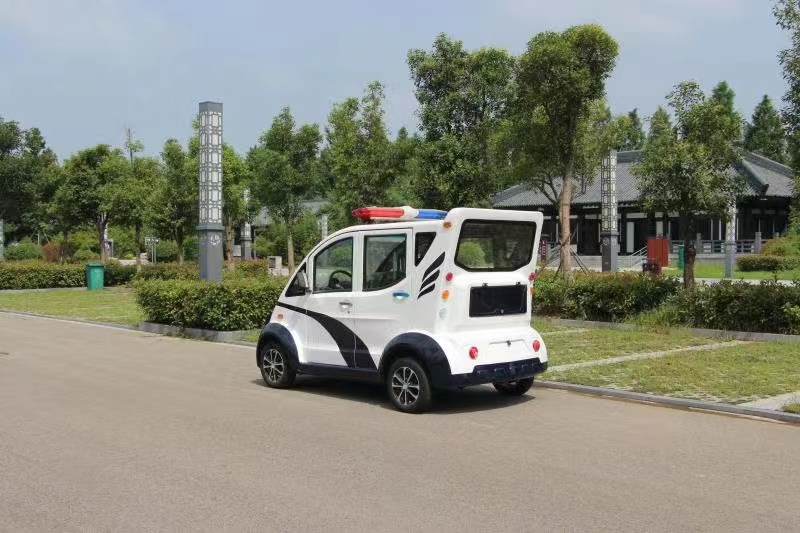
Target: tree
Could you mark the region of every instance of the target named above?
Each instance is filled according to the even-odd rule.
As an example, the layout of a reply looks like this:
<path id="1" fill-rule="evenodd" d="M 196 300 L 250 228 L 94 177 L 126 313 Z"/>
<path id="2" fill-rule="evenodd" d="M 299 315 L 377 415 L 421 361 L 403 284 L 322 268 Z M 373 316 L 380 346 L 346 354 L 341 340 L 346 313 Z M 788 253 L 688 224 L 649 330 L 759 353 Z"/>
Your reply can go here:
<path id="1" fill-rule="evenodd" d="M 508 185 L 510 170 L 507 151 L 503 153 L 507 105 L 513 96 L 513 75 L 516 61 L 507 51 L 494 48 L 485 48 L 474 51 L 465 50 L 462 42 L 440 34 L 435 40 L 431 51 L 415 49 L 408 52 L 408 62 L 419 106 L 418 114 L 423 141 L 417 149 L 419 172 L 414 191 L 426 207 L 448 209 L 458 206 L 488 206 L 492 195 Z"/>
<path id="2" fill-rule="evenodd" d="M 307 124 L 297 128 L 289 107 L 284 107 L 274 119 L 269 129 L 262 134 L 257 145 L 251 149 L 248 155 L 248 163 L 252 172 L 252 196 L 267 209 L 271 218 L 285 225 L 287 232 L 287 257 L 290 273 L 294 271 L 295 266 L 293 229 L 303 215 L 302 201 L 308 199 L 314 190 L 319 163 L 318 156 L 322 138 L 317 124 Z"/>
<path id="3" fill-rule="evenodd" d="M 614 147 L 618 150 L 624 151 L 639 150 L 643 148 L 645 140 L 645 134 L 641 120 L 636 109 L 634 109 L 626 115 L 622 115 L 616 118 L 614 126 L 616 131 L 615 134 Z"/>
<path id="4" fill-rule="evenodd" d="M 746 130 L 744 144 L 746 150 L 757 153 L 781 163 L 785 163 L 785 139 L 781 117 L 768 95 L 765 95 L 754 111 L 751 121 Z"/>
<path id="5" fill-rule="evenodd" d="M 96 229 L 102 262 L 108 259 L 108 251 L 105 245 L 105 235 L 112 213 L 108 211 L 105 200 L 111 191 L 126 175 L 130 168 L 121 150 L 112 148 L 104 143 L 94 147 L 83 150 L 67 159 L 64 164 L 66 180 L 63 184 L 65 192 L 55 197 L 59 202 L 76 201 L 79 215 L 83 221 L 92 223 Z M 71 211 L 73 207 L 61 206 L 61 211 Z"/>
<path id="6" fill-rule="evenodd" d="M 532 109 L 541 109 L 540 135 L 549 141 L 552 151 L 551 163 L 561 177 L 561 185 L 559 193 L 559 218 L 561 229 L 561 268 L 568 278 L 572 277 L 570 247 L 571 238 L 570 209 L 576 166 L 576 158 L 581 125 L 594 102 L 605 95 L 605 81 L 615 66 L 618 49 L 617 43 L 598 25 L 573 26 L 562 33 L 544 32 L 534 37 L 521 57 L 517 79 L 518 101 Z"/>
<path id="7" fill-rule="evenodd" d="M 184 264 L 184 241 L 195 229 L 198 219 L 198 174 L 187 154 L 177 139 L 168 139 L 165 143 L 161 155 L 163 166 L 162 174 L 155 187 L 151 202 L 151 208 L 148 219 L 159 236 L 167 235 L 176 241 L 178 252 L 178 264 Z"/>
<path id="8" fill-rule="evenodd" d="M 653 115 L 642 162 L 633 168 L 639 183 L 641 200 L 648 211 L 679 212 L 685 255 L 684 286 L 690 290 L 694 285 L 695 250 L 693 244 L 696 216 L 703 214 L 726 219 L 731 204 L 742 190 L 742 183 L 728 171 L 739 156 L 733 143 L 738 139 L 741 121 L 737 113 L 731 114 L 724 101 L 713 97 L 707 99 L 695 82 L 682 82 L 668 96 L 668 103 L 675 113 L 676 121 L 674 127 L 665 111 L 661 108 Z"/>
<path id="9" fill-rule="evenodd" d="M 376 81 L 369 84 L 361 101 L 351 97 L 334 105 L 328 117 L 328 124 L 325 129 L 327 144 L 321 155 L 323 169 L 331 188 L 331 195 L 341 212 L 337 213 L 341 223 L 350 219 L 352 209 L 367 205 L 380 205 L 388 199 L 388 193 L 396 175 L 392 144 L 384 120 L 383 102 L 385 97 L 382 84 Z"/>
<path id="10" fill-rule="evenodd" d="M 153 190 L 161 175 L 161 169 L 160 162 L 154 158 L 137 157 L 128 162 L 129 168 L 122 179 L 107 189 L 104 201 L 105 209 L 114 214 L 116 220 L 119 224 L 133 228 L 136 251 L 136 265 L 137 271 L 141 271 L 141 253 L 143 249 L 143 229 L 148 219 L 151 207 L 149 201 Z"/>

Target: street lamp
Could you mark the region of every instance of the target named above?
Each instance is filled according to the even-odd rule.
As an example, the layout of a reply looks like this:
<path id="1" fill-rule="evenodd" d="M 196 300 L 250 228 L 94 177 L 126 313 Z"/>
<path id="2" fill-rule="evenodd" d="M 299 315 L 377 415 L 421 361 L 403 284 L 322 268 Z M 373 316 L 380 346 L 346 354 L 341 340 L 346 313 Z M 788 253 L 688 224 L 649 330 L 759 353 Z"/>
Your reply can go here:
<path id="1" fill-rule="evenodd" d="M 214 102 L 201 102 L 199 106 L 199 200 L 199 258 L 200 276 L 201 280 L 220 281 L 222 277 L 222 264 L 223 260 L 222 243 L 223 230 L 222 215 L 222 103 Z"/>
<path id="2" fill-rule="evenodd" d="M 617 211 L 616 178 L 617 154 L 616 150 L 612 150 L 601 160 L 601 229 L 602 251 L 602 272 L 616 272 L 618 268 L 618 240 Z"/>

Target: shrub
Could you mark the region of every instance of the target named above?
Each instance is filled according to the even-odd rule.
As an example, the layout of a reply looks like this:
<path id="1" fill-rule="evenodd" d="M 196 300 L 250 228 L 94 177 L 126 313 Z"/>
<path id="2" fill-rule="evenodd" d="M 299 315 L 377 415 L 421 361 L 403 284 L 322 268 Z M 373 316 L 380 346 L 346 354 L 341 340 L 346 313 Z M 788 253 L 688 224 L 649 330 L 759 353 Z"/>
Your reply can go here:
<path id="1" fill-rule="evenodd" d="M 136 275 L 136 279 L 147 280 L 199 280 L 199 269 L 198 265 L 189 263 L 181 265 L 174 263 L 164 263 L 166 264 L 144 265 L 141 271 Z"/>
<path id="2" fill-rule="evenodd" d="M 679 291 L 667 302 L 677 310 L 680 323 L 689 326 L 725 330 L 782 333 L 797 333 L 800 322 L 797 310 L 800 306 L 800 285 L 785 285 L 772 281 L 763 281 L 758 285 L 741 282 L 724 281 L 707 286 L 698 286 L 692 291 Z"/>
<path id="3" fill-rule="evenodd" d="M 7 260 L 21 260 L 42 259 L 43 255 L 41 247 L 33 242 L 29 239 L 25 239 L 16 245 L 11 245 L 6 247 L 4 253 Z"/>
<path id="4" fill-rule="evenodd" d="M 85 264 L 56 264 L 40 262 L 28 262 L 26 263 L 0 263 L 0 290 L 21 289 L 34 289 L 76 287 L 85 286 Z M 105 286 L 111 286 L 122 285 L 131 280 L 135 273 L 135 266 L 123 266 L 110 261 L 105 267 Z"/>
<path id="5" fill-rule="evenodd" d="M 94 252 L 87 247 L 84 247 L 79 250 L 72 256 L 72 260 L 76 262 L 84 262 L 94 260 L 99 258 L 98 254 Z"/>
<path id="6" fill-rule="evenodd" d="M 144 280 L 134 283 L 137 301 L 144 311 L 148 321 L 187 328 L 199 328 L 223 331 L 261 328 L 266 322 L 286 282 L 286 278 L 271 278 L 267 279 L 253 279 L 227 280 L 220 283 L 214 282 L 175 280 Z"/>
<path id="7" fill-rule="evenodd" d="M 751 255 L 740 257 L 737 261 L 737 266 L 739 270 L 745 272 L 760 271 L 777 272 L 783 270 L 791 270 L 800 267 L 800 255 L 794 256 L 764 255 Z"/>
<path id="8" fill-rule="evenodd" d="M 792 235 L 794 236 L 781 237 L 768 240 L 761 250 L 761 255 L 772 256 L 800 256 L 800 237 Z"/>
<path id="9" fill-rule="evenodd" d="M 572 284 L 560 278 L 539 278 L 535 284 L 535 295 L 533 299 L 534 312 L 538 314 L 602 321 L 621 321 L 645 311 L 655 309 L 667 300 L 669 296 L 677 292 L 680 284 L 678 279 L 640 274 L 591 274 L 577 275 Z"/>

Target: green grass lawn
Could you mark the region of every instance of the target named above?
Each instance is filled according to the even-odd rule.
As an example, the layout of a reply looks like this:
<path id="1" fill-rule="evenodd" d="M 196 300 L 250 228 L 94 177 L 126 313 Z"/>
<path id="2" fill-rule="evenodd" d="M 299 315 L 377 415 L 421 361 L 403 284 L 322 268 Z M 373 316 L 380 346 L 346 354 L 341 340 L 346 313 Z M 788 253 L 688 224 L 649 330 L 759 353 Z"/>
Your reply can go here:
<path id="1" fill-rule="evenodd" d="M 604 359 L 644 352 L 660 351 L 690 346 L 698 346 L 718 342 L 720 340 L 703 337 L 699 337 L 678 329 L 669 330 L 663 333 L 637 330 L 619 330 L 598 328 L 575 333 L 542 334 L 548 351 L 549 365 L 553 366 L 584 361 Z"/>
<path id="2" fill-rule="evenodd" d="M 679 354 L 657 359 L 643 360 L 581 368 L 560 372 L 548 372 L 543 379 L 680 397 L 730 403 L 740 403 L 800 390 L 800 343 L 752 343 L 707 351 Z"/>
<path id="3" fill-rule="evenodd" d="M 126 288 L 111 288 L 100 291 L 76 290 L 55 290 L 35 292 L 13 293 L 0 293 L 0 309 L 23 311 L 55 316 L 126 325 L 137 325 L 145 317 L 136 303 L 133 291 Z"/>
<path id="4" fill-rule="evenodd" d="M 738 270 L 734 270 L 733 279 L 743 279 L 766 280 L 774 279 L 785 280 L 800 280 L 800 269 L 788 271 L 780 271 L 776 273 L 763 271 L 749 272 L 743 272 Z M 701 263 L 695 263 L 695 278 L 713 278 L 718 279 L 724 277 L 725 264 Z M 678 277 L 682 276 L 682 270 L 678 270 L 676 263 L 670 263 L 669 267 L 662 270 L 665 275 L 672 275 Z"/>

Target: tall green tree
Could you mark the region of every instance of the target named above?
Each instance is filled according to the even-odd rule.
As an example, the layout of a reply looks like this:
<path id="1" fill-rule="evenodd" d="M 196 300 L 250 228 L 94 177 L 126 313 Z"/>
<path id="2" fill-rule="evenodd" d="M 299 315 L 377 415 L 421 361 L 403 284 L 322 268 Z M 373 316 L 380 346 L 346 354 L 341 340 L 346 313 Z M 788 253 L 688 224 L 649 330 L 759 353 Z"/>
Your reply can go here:
<path id="1" fill-rule="evenodd" d="M 714 98 L 707 98 L 695 82 L 682 82 L 668 96 L 668 101 L 675 114 L 675 123 L 673 127 L 666 112 L 661 107 L 651 119 L 650 133 L 645 148 L 642 162 L 634 167 L 640 190 L 641 200 L 648 211 L 677 212 L 680 217 L 680 226 L 685 249 L 684 286 L 689 289 L 694 286 L 695 251 L 693 238 L 696 218 L 700 215 L 727 218 L 730 205 L 742 190 L 742 183 L 728 172 L 739 156 L 734 144 L 739 137 L 741 120 L 735 112 L 731 114 L 724 101 Z"/>
<path id="2" fill-rule="evenodd" d="M 634 109 L 626 115 L 622 115 L 616 118 L 614 126 L 615 130 L 614 148 L 622 151 L 639 150 L 643 148 L 646 137 L 641 119 L 640 119 L 637 109 Z"/>
<path id="3" fill-rule="evenodd" d="M 459 206 L 488 206 L 492 196 L 509 183 L 510 171 L 507 152 L 503 152 L 508 104 L 513 96 L 513 77 L 516 61 L 507 51 L 494 48 L 484 48 L 473 51 L 466 50 L 461 42 L 441 34 L 435 40 L 431 51 L 416 49 L 409 51 L 407 59 L 419 104 L 418 114 L 423 141 L 418 148 L 417 155 L 419 171 L 414 193 L 426 207 L 448 209 Z"/>
<path id="4" fill-rule="evenodd" d="M 151 208 L 150 203 L 150 198 L 161 176 L 161 165 L 158 159 L 145 157 L 134 157 L 131 161 L 126 162 L 128 167 L 122 179 L 106 190 L 104 201 L 105 209 L 109 212 L 114 213 L 115 222 L 123 226 L 133 228 L 136 251 L 136 265 L 137 271 L 141 270 L 141 253 L 143 249 L 143 230 L 148 220 Z"/>
<path id="5" fill-rule="evenodd" d="M 559 220 L 561 228 L 561 268 L 568 278 L 572 277 L 570 247 L 571 238 L 570 215 L 570 205 L 573 195 L 573 182 L 576 177 L 576 158 L 581 125 L 589 112 L 593 103 L 605 95 L 605 82 L 615 66 L 618 50 L 617 42 L 598 25 L 573 26 L 562 33 L 544 32 L 533 37 L 521 57 L 517 79 L 518 101 L 532 109 L 541 109 L 542 117 L 540 135 L 550 140 L 553 153 L 553 162 L 561 179 L 559 194 Z"/>
<path id="6" fill-rule="evenodd" d="M 768 95 L 765 95 L 755 109 L 750 122 L 747 127 L 744 142 L 744 146 L 746 150 L 757 153 L 781 163 L 785 163 L 785 136 L 781 118 Z"/>
<path id="7" fill-rule="evenodd" d="M 184 240 L 194 232 L 198 222 L 198 177 L 199 170 L 192 163 L 189 156 L 177 139 L 167 139 L 161 152 L 162 166 L 162 173 L 154 189 L 150 202 L 151 208 L 148 219 L 159 236 L 168 236 L 176 242 L 178 250 L 178 263 L 182 264 L 184 260 Z"/>
<path id="8" fill-rule="evenodd" d="M 394 181 L 397 171 L 394 155 L 394 148 L 385 123 L 383 105 L 385 98 L 383 85 L 376 81 L 369 84 L 362 99 L 350 98 L 334 105 L 329 115 L 325 133 L 327 144 L 320 155 L 326 180 L 330 185 L 332 198 L 339 208 L 338 218 L 343 222 L 350 220 L 350 211 L 360 206 L 381 204 L 388 200 L 390 188 Z"/>
<path id="9" fill-rule="evenodd" d="M 65 180 L 62 185 L 68 193 L 55 196 L 58 201 L 76 201 L 82 220 L 93 224 L 97 232 L 98 242 L 101 253 L 101 260 L 105 262 L 108 258 L 105 237 L 109 222 L 114 214 L 109 211 L 105 201 L 110 191 L 124 179 L 130 168 L 121 150 L 112 148 L 106 144 L 102 144 L 80 151 L 65 161 Z M 71 208 L 62 206 L 62 210 L 71 210 Z M 77 193 L 78 197 L 73 196 Z"/>
<path id="10" fill-rule="evenodd" d="M 287 239 L 287 259 L 290 272 L 295 270 L 295 255 L 293 235 L 294 228 L 304 213 L 302 202 L 313 194 L 319 170 L 319 149 L 322 138 L 317 124 L 306 124 L 298 128 L 289 108 L 285 106 L 274 119 L 269 129 L 262 134 L 257 145 L 250 150 L 247 160 L 252 173 L 251 182 L 251 192 L 255 200 L 267 209 L 271 218 L 285 226 Z"/>

